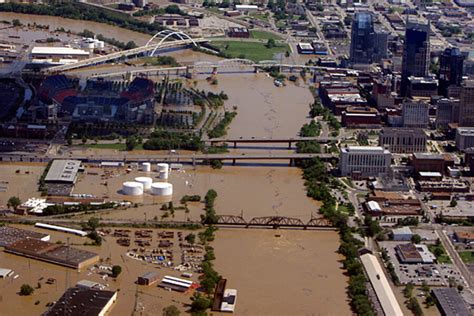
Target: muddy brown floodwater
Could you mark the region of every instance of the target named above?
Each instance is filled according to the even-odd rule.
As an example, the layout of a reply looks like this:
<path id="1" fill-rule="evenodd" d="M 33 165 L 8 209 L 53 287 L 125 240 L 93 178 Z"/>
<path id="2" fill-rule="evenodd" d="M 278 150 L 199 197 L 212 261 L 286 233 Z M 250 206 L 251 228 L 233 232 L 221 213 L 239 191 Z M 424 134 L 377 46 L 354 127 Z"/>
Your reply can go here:
<path id="1" fill-rule="evenodd" d="M 337 232 L 331 231 L 262 230 L 228 229 L 220 229 L 216 234 L 216 239 L 212 244 L 216 255 L 215 268 L 222 276 L 228 280 L 227 287 L 237 289 L 238 295 L 235 315 L 282 315 L 352 315 L 348 304 L 345 288 L 348 278 L 343 275 L 342 265 L 339 261 L 343 258 L 337 252 L 339 244 Z"/>
<path id="2" fill-rule="evenodd" d="M 230 97 L 226 104 L 226 110 L 230 111 L 237 106 L 237 115 L 234 119 L 227 133 L 229 137 L 295 137 L 304 123 L 308 122 L 309 105 L 314 100 L 307 85 L 298 86 L 291 82 L 285 87 L 275 87 L 273 80 L 264 73 L 252 74 L 218 75 L 218 86 L 213 86 L 202 80 L 198 84 L 198 88 L 215 92 L 223 91 Z"/>

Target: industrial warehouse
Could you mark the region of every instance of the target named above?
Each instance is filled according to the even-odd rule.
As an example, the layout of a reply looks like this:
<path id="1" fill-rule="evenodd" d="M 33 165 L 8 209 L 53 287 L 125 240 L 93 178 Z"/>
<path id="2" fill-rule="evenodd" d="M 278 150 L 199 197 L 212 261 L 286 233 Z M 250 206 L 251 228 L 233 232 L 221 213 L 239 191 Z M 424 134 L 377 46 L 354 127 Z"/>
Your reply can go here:
<path id="1" fill-rule="evenodd" d="M 35 239 L 24 239 L 5 246 L 5 252 L 51 263 L 60 265 L 79 270 L 89 265 L 91 265 L 99 261 L 99 256 L 95 253 L 59 244 L 47 242 Z"/>

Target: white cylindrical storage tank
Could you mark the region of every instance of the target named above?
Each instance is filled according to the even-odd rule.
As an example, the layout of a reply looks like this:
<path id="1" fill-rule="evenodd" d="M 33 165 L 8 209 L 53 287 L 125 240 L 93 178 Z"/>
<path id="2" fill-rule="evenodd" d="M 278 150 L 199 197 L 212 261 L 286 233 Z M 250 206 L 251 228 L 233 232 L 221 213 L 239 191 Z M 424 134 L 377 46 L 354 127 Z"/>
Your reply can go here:
<path id="1" fill-rule="evenodd" d="M 151 170 L 151 164 L 149 162 L 146 162 L 142 163 L 142 170 L 145 172 L 150 172 Z"/>
<path id="2" fill-rule="evenodd" d="M 152 195 L 161 196 L 169 196 L 173 194 L 173 187 L 171 183 L 156 182 L 151 185 L 151 193 Z"/>
<path id="3" fill-rule="evenodd" d="M 157 171 L 160 172 L 169 171 L 169 165 L 166 163 L 158 163 L 157 166 Z"/>
<path id="4" fill-rule="evenodd" d="M 143 186 L 143 190 L 149 190 L 151 187 L 152 182 L 153 182 L 152 178 L 148 177 L 137 177 L 136 179 L 135 177 L 135 182 L 141 183 Z"/>
<path id="5" fill-rule="evenodd" d="M 160 172 L 159 173 L 159 178 L 162 179 L 166 179 L 164 180 L 168 179 L 169 175 L 168 171 L 162 171 Z"/>
<path id="6" fill-rule="evenodd" d="M 130 181 L 128 182 L 124 182 L 123 185 L 122 190 L 125 195 L 130 195 L 135 196 L 144 194 L 143 193 L 143 184 L 141 183 Z"/>

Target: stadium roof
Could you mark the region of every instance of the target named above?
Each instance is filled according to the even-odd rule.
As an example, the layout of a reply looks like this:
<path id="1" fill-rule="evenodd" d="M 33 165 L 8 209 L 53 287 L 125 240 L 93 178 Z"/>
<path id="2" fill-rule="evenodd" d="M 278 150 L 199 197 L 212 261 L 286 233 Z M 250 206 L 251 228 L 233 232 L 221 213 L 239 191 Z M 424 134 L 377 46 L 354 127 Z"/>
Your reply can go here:
<path id="1" fill-rule="evenodd" d="M 81 163 L 81 161 L 77 160 L 54 160 L 50 167 L 50 168 L 45 178 L 45 182 L 61 182 L 72 183 L 75 181 L 77 173 Z"/>
<path id="2" fill-rule="evenodd" d="M 375 256 L 371 254 L 365 254 L 359 257 L 362 262 L 382 308 L 385 315 L 388 316 L 402 316 L 403 313 L 397 300 L 391 288 L 379 262 L 377 260 Z"/>

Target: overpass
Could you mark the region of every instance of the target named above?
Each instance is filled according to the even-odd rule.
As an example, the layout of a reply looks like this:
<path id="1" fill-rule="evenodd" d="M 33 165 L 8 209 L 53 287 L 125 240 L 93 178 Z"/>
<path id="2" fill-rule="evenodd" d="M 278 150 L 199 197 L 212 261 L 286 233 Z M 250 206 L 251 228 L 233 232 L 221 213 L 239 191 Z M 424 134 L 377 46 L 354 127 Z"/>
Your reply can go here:
<path id="1" fill-rule="evenodd" d="M 76 69 L 91 66 L 108 62 L 114 60 L 122 59 L 127 57 L 140 55 L 151 51 L 152 52 L 156 51 L 157 48 L 161 49 L 170 48 L 186 45 L 195 45 L 198 43 L 207 42 L 208 40 L 201 38 L 196 38 L 194 39 L 189 38 L 166 42 L 161 42 L 157 44 L 146 45 L 139 47 L 118 52 L 115 52 L 107 55 L 89 58 L 78 62 L 65 65 L 56 66 L 46 69 L 46 72 L 50 73 L 54 73 Z"/>
<path id="2" fill-rule="evenodd" d="M 279 154 L 267 153 L 262 154 L 254 153 L 230 154 L 226 153 L 222 154 L 204 154 L 200 153 L 192 154 L 160 154 L 134 155 L 121 154 L 113 155 L 68 155 L 63 155 L 39 156 L 31 154 L 14 154 L 2 153 L 0 156 L 0 161 L 7 162 L 48 162 L 54 159 L 74 159 L 89 163 L 112 162 L 136 163 L 149 162 L 153 163 L 164 162 L 189 163 L 196 165 L 198 162 L 207 163 L 214 160 L 231 161 L 234 166 L 237 161 L 266 161 L 289 160 L 289 165 L 294 165 L 295 161 L 308 159 L 319 158 L 324 161 L 331 161 L 338 158 L 337 155 L 325 153 L 277 153 Z"/>
<path id="3" fill-rule="evenodd" d="M 289 138 L 285 137 L 279 138 L 254 137 L 224 138 L 218 138 L 208 139 L 203 142 L 213 145 L 217 143 L 233 143 L 234 148 L 236 148 L 238 143 L 252 143 L 256 144 L 261 143 L 265 144 L 278 143 L 288 143 L 288 148 L 291 148 L 292 143 L 302 142 L 315 141 L 319 143 L 327 143 L 336 141 L 339 139 L 336 137 L 316 137 L 295 137 Z"/>

